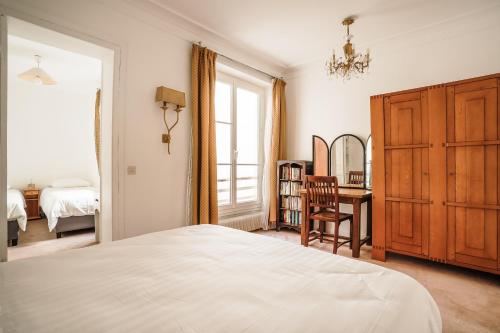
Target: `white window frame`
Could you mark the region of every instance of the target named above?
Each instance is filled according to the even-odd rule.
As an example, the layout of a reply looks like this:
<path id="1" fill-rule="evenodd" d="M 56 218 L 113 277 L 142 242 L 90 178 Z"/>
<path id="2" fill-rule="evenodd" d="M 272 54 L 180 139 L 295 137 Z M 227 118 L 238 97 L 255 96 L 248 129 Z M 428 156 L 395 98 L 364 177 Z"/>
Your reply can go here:
<path id="1" fill-rule="evenodd" d="M 265 116 L 266 94 L 264 88 L 255 84 L 232 75 L 218 71 L 216 80 L 231 86 L 231 91 L 232 99 L 230 104 L 231 124 L 231 149 L 232 153 L 231 160 L 231 171 L 230 204 L 219 205 L 219 217 L 223 217 L 262 210 L 262 186 L 264 162 L 264 132 Z M 249 202 L 237 203 L 237 164 L 237 112 L 236 108 L 237 104 L 237 88 L 241 88 L 256 93 L 259 97 L 260 110 L 259 115 L 259 123 L 258 148 L 259 146 L 258 157 L 257 188 L 257 200 Z"/>

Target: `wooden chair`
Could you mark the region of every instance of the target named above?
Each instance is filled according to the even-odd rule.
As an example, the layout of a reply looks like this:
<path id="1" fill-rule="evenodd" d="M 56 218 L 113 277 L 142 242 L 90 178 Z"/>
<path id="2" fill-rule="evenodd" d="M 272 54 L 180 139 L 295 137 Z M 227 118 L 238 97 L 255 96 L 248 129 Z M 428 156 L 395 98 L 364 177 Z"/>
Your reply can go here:
<path id="1" fill-rule="evenodd" d="M 348 184 L 351 184 L 360 185 L 364 184 L 364 172 L 362 171 L 349 171 L 348 176 Z"/>
<path id="2" fill-rule="evenodd" d="M 324 237 L 329 237 L 333 236 L 333 253 L 336 254 L 338 247 L 346 243 L 351 243 L 352 237 L 352 227 L 353 215 L 339 212 L 339 205 L 338 182 L 337 177 L 317 176 L 306 176 L 306 220 L 319 221 L 319 231 L 311 230 L 307 238 L 307 242 L 318 239 L 322 242 L 325 240 L 332 240 Z M 339 230 L 340 224 L 344 221 L 350 221 L 350 234 L 348 238 L 339 235 Z M 334 235 L 325 234 L 325 222 L 334 223 Z M 347 240 L 339 244 L 339 239 Z M 312 233 L 313 238 L 309 238 Z"/>

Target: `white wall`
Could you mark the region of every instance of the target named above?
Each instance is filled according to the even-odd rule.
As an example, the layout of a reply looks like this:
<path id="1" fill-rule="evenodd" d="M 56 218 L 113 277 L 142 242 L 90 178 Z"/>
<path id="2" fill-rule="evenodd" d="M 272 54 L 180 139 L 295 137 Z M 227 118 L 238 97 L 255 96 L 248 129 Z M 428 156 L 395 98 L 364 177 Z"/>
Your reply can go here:
<path id="1" fill-rule="evenodd" d="M 119 132 L 117 158 L 119 172 L 113 175 L 119 183 L 118 197 L 120 213 L 119 226 L 113 226 L 114 239 L 186 225 L 186 209 L 187 179 L 191 124 L 190 64 L 191 60 L 191 42 L 180 34 L 177 27 L 170 27 L 167 20 L 131 9 L 128 1 L 30 0 L 0 0 L 0 8 L 8 14 L 32 19 L 48 25 L 52 24 L 117 46 L 120 52 L 119 93 L 119 106 L 113 117 L 119 118 L 113 130 Z M 180 122 L 172 132 L 171 155 L 167 155 L 167 146 L 161 142 L 161 134 L 165 132 L 161 110 L 154 100 L 155 88 L 161 85 L 186 92 L 187 107 L 180 114 Z M 257 62 L 247 61 L 248 55 L 220 47 L 228 55 L 258 67 Z M 126 166 L 137 166 L 137 175 L 125 175 Z M 195 41 L 200 40 L 199 36 L 187 34 Z M 174 111 L 169 116 L 176 117 Z"/>
<path id="2" fill-rule="evenodd" d="M 101 87 L 101 62 L 97 59 L 80 55 L 14 36 L 9 36 L 8 56 L 8 184 L 13 187 L 24 188 L 31 180 L 39 187 L 46 187 L 54 180 L 60 178 L 82 178 L 91 181 L 95 187 L 99 187 L 99 178 L 95 153 L 94 134 L 94 110 L 96 89 Z M 35 85 L 19 79 L 17 75 L 34 66 L 34 53 L 42 56 L 41 67 L 49 73 L 58 83 L 52 86 Z"/>
<path id="3" fill-rule="evenodd" d="M 373 58 L 369 74 L 362 78 L 353 78 L 345 83 L 340 79 L 327 77 L 324 67 L 324 61 L 329 55 L 325 54 L 324 59 L 290 70 L 287 76 L 288 157 L 292 159 L 312 159 L 311 142 L 313 134 L 321 136 L 330 144 L 337 135 L 348 133 L 360 136 L 365 142 L 370 132 L 370 96 L 382 93 L 402 90 L 500 72 L 500 11 L 497 7 L 494 11 L 447 22 L 429 29 L 408 34 L 374 45 L 356 45 L 358 52 L 364 51 L 366 47 L 370 48 Z M 338 53 L 344 41 L 339 40 L 332 45 Z"/>

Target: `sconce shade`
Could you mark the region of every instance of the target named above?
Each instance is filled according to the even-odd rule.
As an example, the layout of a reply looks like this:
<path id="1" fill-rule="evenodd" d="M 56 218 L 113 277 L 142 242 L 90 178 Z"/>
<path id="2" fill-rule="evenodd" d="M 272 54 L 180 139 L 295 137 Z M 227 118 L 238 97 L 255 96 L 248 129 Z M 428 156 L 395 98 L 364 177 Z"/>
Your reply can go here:
<path id="1" fill-rule="evenodd" d="M 161 86 L 157 88 L 156 93 L 155 101 L 158 102 L 164 102 L 174 104 L 179 106 L 180 107 L 184 107 L 186 106 L 185 97 L 185 93 L 172 89 L 162 86 Z"/>

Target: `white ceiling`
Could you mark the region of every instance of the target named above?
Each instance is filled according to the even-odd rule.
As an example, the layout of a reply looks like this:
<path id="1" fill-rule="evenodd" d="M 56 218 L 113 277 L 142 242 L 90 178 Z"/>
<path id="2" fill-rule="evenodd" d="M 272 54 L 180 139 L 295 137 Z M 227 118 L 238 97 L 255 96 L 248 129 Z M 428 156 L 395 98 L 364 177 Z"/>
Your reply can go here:
<path id="1" fill-rule="evenodd" d="M 363 48 L 393 38 L 420 31 L 428 33 L 433 26 L 455 21 L 488 9 L 498 11 L 500 21 L 500 0 L 360 0 L 356 1 L 342 0 L 176 0 L 149 0 L 149 1 L 234 44 L 265 56 L 272 62 L 284 67 L 293 67 L 328 57 L 333 47 L 339 51 L 344 41 L 344 27 L 340 24 L 343 18 L 350 15 L 355 15 L 359 17 L 350 31 L 354 36 L 353 42 Z"/>
<path id="2" fill-rule="evenodd" d="M 51 76 L 61 85 L 70 84 L 75 85 L 82 83 L 84 87 L 88 84 L 92 84 L 97 88 L 101 86 L 101 60 L 76 53 L 75 53 L 20 37 L 10 34 L 8 37 L 8 50 L 9 76 L 13 79 L 17 80 L 17 75 L 35 66 L 35 62 L 34 55 L 41 55 L 41 60 L 40 67 L 46 71 Z"/>

